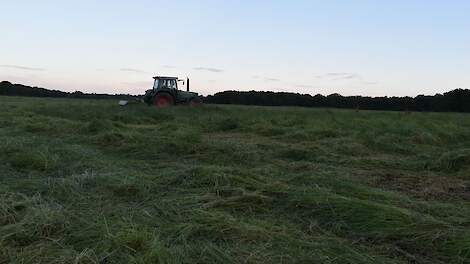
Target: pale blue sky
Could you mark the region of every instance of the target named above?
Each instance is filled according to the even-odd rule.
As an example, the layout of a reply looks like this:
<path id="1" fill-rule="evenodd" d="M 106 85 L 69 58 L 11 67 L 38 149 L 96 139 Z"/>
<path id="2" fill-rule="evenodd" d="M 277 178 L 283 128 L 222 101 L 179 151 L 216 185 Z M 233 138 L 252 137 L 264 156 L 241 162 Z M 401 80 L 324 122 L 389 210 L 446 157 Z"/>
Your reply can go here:
<path id="1" fill-rule="evenodd" d="M 153 75 L 191 76 L 193 90 L 206 94 L 229 89 L 286 91 L 315 94 L 340 93 L 346 95 L 410 95 L 439 93 L 455 88 L 470 88 L 470 1 L 383 0 L 279 1 L 156 1 L 138 0 L 134 1 L 0 0 L 0 79 L 19 83 L 69 91 L 78 90 L 89 92 L 128 93 L 139 94 L 151 86 Z"/>

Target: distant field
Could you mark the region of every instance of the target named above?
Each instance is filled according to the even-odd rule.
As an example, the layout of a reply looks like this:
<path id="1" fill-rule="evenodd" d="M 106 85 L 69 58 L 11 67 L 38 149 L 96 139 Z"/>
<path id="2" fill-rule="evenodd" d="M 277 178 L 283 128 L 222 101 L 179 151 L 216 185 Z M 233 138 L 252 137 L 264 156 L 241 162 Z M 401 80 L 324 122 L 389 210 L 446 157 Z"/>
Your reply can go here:
<path id="1" fill-rule="evenodd" d="M 112 100 L 50 99 L 0 97 L 0 263 L 470 263 L 470 114 L 380 112 L 274 107 L 219 106 L 211 105 L 200 108 L 181 107 L 158 109 L 138 104 L 120 107 Z"/>

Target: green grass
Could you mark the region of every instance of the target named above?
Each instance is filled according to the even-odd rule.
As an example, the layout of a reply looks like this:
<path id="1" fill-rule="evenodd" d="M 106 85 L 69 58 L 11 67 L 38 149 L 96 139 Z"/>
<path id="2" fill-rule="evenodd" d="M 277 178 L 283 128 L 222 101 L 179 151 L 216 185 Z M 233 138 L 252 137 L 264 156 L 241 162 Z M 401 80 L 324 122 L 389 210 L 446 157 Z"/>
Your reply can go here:
<path id="1" fill-rule="evenodd" d="M 199 108 L 179 107 L 159 109 L 136 104 L 121 108 L 112 100 L 79 100 L 0 97 L 0 263 L 470 263 L 470 114 L 380 112 L 274 107 L 216 106 L 210 105 Z"/>

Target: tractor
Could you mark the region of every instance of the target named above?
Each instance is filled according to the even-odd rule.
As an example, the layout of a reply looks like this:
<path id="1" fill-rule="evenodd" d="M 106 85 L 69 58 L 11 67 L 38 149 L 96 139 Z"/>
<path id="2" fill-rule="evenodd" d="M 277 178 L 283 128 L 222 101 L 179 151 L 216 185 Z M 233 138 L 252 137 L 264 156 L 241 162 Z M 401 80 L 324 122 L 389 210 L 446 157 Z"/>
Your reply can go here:
<path id="1" fill-rule="evenodd" d="M 186 91 L 180 90 L 178 88 L 178 83 L 182 81 L 184 86 L 184 80 L 181 80 L 176 77 L 171 77 L 157 76 L 153 77 L 154 81 L 153 89 L 147 90 L 144 97 L 144 102 L 149 105 L 153 105 L 157 107 L 166 107 L 174 105 L 183 105 L 198 106 L 202 104 L 202 101 L 198 94 L 193 92 L 189 92 L 189 78 L 186 79 Z"/>

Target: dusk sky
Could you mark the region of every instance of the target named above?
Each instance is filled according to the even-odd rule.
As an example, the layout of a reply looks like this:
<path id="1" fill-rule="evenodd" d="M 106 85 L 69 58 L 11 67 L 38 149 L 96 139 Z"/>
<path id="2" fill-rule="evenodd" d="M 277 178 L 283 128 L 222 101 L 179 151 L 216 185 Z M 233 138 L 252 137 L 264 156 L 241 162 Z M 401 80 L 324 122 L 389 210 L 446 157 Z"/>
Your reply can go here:
<path id="1" fill-rule="evenodd" d="M 265 90 L 320 94 L 339 93 L 345 95 L 397 96 L 440 93 L 456 88 L 470 88 L 470 1 L 379 0 L 335 1 L 247 1 L 96 1 L 0 0 L 0 80 L 67 91 L 73 91 L 140 94 L 151 87 L 153 75 L 165 75 L 191 78 L 193 90 L 205 95 L 225 90 Z"/>

